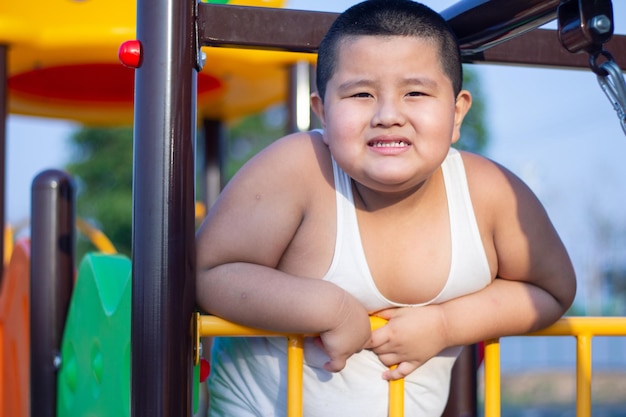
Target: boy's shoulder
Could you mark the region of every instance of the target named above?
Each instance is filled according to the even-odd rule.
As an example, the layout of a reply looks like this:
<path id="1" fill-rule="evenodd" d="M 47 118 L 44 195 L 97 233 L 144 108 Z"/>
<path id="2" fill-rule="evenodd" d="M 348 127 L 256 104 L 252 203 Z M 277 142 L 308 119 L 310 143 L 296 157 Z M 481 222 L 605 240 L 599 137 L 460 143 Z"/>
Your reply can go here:
<path id="1" fill-rule="evenodd" d="M 321 132 L 317 131 L 307 131 L 305 132 L 297 132 L 289 134 L 280 138 L 266 148 L 266 151 L 284 154 L 291 154 L 293 158 L 304 157 L 310 156 L 321 153 L 322 154 L 327 153 L 329 158 L 328 148 L 323 141 Z"/>
<path id="2" fill-rule="evenodd" d="M 468 185 L 473 205 L 498 216 L 510 210 L 516 209 L 518 204 L 527 203 L 536 204 L 538 201 L 533 191 L 524 181 L 511 171 L 502 165 L 486 157 L 469 152 L 461 152 L 465 168 Z"/>
<path id="3" fill-rule="evenodd" d="M 477 181 L 483 184 L 495 185 L 501 181 L 510 182 L 513 178 L 513 181 L 521 181 L 509 170 L 500 164 L 484 156 L 474 153 L 466 151 L 459 151 L 462 158 L 468 180 L 473 182 Z"/>
<path id="4" fill-rule="evenodd" d="M 284 183 L 292 183 L 298 187 L 304 186 L 308 187 L 320 181 L 325 181 L 328 176 L 332 177 L 332 164 L 329 150 L 324 142 L 320 133 L 316 132 L 296 132 L 285 136 L 275 141 L 256 155 L 240 170 L 241 175 L 253 181 L 259 180 L 264 181 L 268 180 L 275 185 L 288 185 Z"/>

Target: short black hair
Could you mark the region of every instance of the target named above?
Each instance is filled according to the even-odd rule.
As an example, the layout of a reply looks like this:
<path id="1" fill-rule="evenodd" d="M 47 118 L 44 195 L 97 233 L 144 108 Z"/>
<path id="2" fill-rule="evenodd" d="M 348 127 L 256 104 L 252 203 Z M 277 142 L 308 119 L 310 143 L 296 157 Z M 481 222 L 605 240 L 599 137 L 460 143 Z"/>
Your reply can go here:
<path id="1" fill-rule="evenodd" d="M 339 15 L 329 29 L 319 46 L 318 51 L 316 77 L 317 91 L 323 101 L 327 84 L 334 73 L 338 59 L 338 50 L 341 42 L 347 37 L 362 36 L 404 36 L 415 37 L 432 40 L 439 46 L 441 66 L 451 81 L 455 96 L 461 91 L 463 78 L 461 57 L 458 41 L 453 31 L 443 17 L 425 5 L 411 0 L 366 0 L 351 7 Z"/>

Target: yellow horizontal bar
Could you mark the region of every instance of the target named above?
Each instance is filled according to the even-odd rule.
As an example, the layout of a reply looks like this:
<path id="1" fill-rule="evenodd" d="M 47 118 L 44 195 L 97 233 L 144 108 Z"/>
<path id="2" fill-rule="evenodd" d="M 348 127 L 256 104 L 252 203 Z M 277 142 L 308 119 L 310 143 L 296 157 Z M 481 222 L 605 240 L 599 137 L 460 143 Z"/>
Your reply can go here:
<path id="1" fill-rule="evenodd" d="M 565 317 L 548 327 L 538 331 L 525 334 L 520 336 L 574 336 L 582 334 L 588 334 L 596 336 L 626 336 L 626 317 Z M 286 337 L 290 335 L 286 333 L 273 332 L 235 324 L 215 316 L 205 315 L 201 315 L 199 320 L 200 326 L 199 331 L 201 336 L 238 336 L 242 337 L 249 336 L 281 336 Z M 385 324 L 385 320 L 377 317 L 371 317 L 372 327 L 372 331 Z"/>
<path id="2" fill-rule="evenodd" d="M 245 326 L 230 322 L 224 319 L 215 316 L 207 315 L 199 315 L 199 333 L 200 337 L 217 336 L 245 337 L 250 336 L 264 336 L 271 337 L 275 336 L 290 337 L 291 333 L 277 332 L 271 331 Z M 370 319 L 372 330 L 376 330 L 386 324 L 387 320 L 371 315 Z M 301 336 L 315 336 L 314 334 Z"/>
<path id="3" fill-rule="evenodd" d="M 584 334 L 596 336 L 626 336 L 626 317 L 564 317 L 552 325 L 542 330 L 526 334 L 522 336 L 574 336 Z"/>
<path id="4" fill-rule="evenodd" d="M 278 336 L 287 337 L 291 335 L 287 333 L 274 332 L 245 326 L 236 324 L 215 316 L 205 315 L 200 315 L 199 320 L 199 334 L 201 337 L 210 336 L 230 336 L 235 337 L 258 336 Z"/>

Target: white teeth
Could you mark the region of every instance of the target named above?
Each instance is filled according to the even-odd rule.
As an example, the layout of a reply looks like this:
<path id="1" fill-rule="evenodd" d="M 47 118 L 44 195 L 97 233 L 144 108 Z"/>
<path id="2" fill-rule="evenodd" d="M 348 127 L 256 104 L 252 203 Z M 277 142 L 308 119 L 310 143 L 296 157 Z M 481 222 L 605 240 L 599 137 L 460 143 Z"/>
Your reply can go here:
<path id="1" fill-rule="evenodd" d="M 406 143 L 402 141 L 398 141 L 394 142 L 377 142 L 372 144 L 373 147 L 402 147 L 406 146 Z"/>

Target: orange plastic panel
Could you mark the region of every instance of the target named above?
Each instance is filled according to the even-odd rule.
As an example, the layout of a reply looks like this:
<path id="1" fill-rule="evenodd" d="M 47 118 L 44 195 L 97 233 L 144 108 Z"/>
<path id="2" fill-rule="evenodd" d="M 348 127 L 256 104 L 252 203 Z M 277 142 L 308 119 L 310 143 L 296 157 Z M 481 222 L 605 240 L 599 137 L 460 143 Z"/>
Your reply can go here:
<path id="1" fill-rule="evenodd" d="M 30 249 L 29 241 L 25 238 L 16 244 L 11 260 L 5 270 L 0 293 L 0 416 L 23 417 L 29 417 L 30 355 L 29 313 Z"/>

